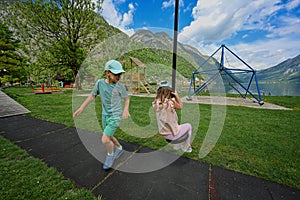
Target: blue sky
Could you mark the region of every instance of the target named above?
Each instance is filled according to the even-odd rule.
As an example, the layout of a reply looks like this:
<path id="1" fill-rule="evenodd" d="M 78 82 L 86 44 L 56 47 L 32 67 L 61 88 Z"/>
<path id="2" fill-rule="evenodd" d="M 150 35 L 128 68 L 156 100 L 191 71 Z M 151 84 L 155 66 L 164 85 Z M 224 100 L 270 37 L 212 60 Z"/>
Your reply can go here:
<path id="1" fill-rule="evenodd" d="M 186 44 L 196 47 L 202 54 L 211 55 L 221 44 L 225 44 L 244 60 L 257 70 L 272 67 L 289 58 L 292 58 L 300 54 L 300 0 L 180 0 L 179 23 L 179 41 Z M 175 0 L 104 0 L 102 7 L 102 16 L 112 25 L 131 35 L 139 29 L 150 29 L 155 26 L 158 29 L 166 29 L 173 30 L 174 24 L 174 5 Z"/>

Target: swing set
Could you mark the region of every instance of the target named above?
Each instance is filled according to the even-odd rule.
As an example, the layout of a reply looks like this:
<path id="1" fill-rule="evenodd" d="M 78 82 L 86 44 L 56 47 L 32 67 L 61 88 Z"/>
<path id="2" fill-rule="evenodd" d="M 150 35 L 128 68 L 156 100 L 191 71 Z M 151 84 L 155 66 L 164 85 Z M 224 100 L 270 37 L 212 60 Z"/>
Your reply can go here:
<path id="1" fill-rule="evenodd" d="M 217 50 L 200 65 L 198 69 L 195 70 L 192 74 L 189 88 L 188 93 L 187 100 L 192 100 L 192 96 L 196 95 L 208 88 L 208 85 L 213 84 L 217 78 L 221 77 L 223 81 L 226 85 L 228 90 L 230 88 L 237 92 L 242 98 L 246 98 L 247 94 L 251 95 L 256 101 L 259 105 L 263 105 L 264 103 L 261 96 L 257 78 L 256 71 L 226 46 L 227 45 L 223 44 Z M 227 62 L 228 61 L 225 56 L 225 50 L 229 52 L 231 56 L 236 59 L 238 64 L 243 64 L 244 68 L 235 68 L 225 63 L 225 58 Z M 203 79 L 204 76 L 209 77 L 205 82 L 198 86 L 197 85 L 197 75 Z M 203 70 L 204 66 L 208 66 L 212 67 L 211 63 L 217 63 L 217 70 L 207 69 L 209 70 Z M 216 61 L 213 57 L 221 50 L 220 62 Z M 249 89 L 256 89 L 257 93 L 255 94 Z M 199 69 L 202 68 L 202 71 Z"/>
<path id="2" fill-rule="evenodd" d="M 199 94 L 202 91 L 207 88 L 208 85 L 213 83 L 219 77 L 221 77 L 223 81 L 240 95 L 241 97 L 246 98 L 247 94 L 251 95 L 256 101 L 259 105 L 263 105 L 264 103 L 261 96 L 257 78 L 256 71 L 249 65 L 227 47 L 223 44 L 219 48 L 198 67 L 192 74 L 192 75 L 188 92 L 187 100 L 192 100 L 192 96 Z M 177 49 L 178 25 L 178 20 L 179 0 L 175 0 L 175 6 L 174 29 L 173 51 L 172 74 L 172 89 L 175 90 L 176 80 L 176 71 Z M 201 75 L 204 71 L 203 65 L 207 64 L 212 67 L 213 63 L 217 64 L 217 73 L 216 70 L 209 69 L 209 71 L 214 72 L 210 78 L 198 87 L 196 87 L 196 75 Z M 244 65 L 244 69 L 240 68 L 233 68 L 229 65 L 225 67 L 225 50 L 229 51 L 230 55 L 236 60 Z M 188 136 L 186 132 L 182 137 L 172 141 L 168 140 L 166 141 L 174 144 L 184 142 Z M 218 53 L 221 49 L 221 54 L 219 62 L 214 59 L 213 56 Z M 255 86 L 257 92 L 256 96 L 249 88 L 254 85 L 256 85 Z M 244 77 L 248 77 L 248 81 L 241 81 L 242 77 L 242 73 Z M 254 78 L 254 84 L 252 83 Z M 193 87 L 193 92 L 191 91 Z M 202 68 L 202 71 L 199 69 Z"/>

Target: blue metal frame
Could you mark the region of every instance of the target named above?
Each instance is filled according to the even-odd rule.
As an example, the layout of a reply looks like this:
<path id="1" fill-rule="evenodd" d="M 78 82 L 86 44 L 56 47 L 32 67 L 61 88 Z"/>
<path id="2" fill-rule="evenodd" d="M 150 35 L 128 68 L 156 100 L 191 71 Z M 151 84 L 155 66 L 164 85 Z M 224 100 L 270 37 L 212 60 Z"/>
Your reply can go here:
<path id="1" fill-rule="evenodd" d="M 229 82 L 229 86 L 230 86 L 239 93 L 241 97 L 246 98 L 247 94 L 251 95 L 261 106 L 265 103 L 262 100 L 258 83 L 258 80 L 256 75 L 256 71 L 238 56 L 223 44 L 215 51 L 215 52 L 198 67 L 198 69 L 193 72 L 192 75 L 188 92 L 187 100 L 191 100 L 193 96 L 198 94 L 217 78 L 219 76 L 223 77 L 223 78 Z M 221 56 L 220 65 L 217 72 L 205 82 L 197 88 L 196 89 L 195 82 L 195 74 L 200 74 L 199 69 L 207 63 L 220 49 L 221 51 Z M 240 61 L 250 69 L 234 69 L 226 68 L 224 64 L 224 59 L 225 49 L 227 50 L 233 55 Z M 234 71 L 238 73 L 252 73 L 252 75 L 249 82 L 247 87 L 240 83 L 238 79 L 233 75 L 232 71 Z M 252 83 L 253 79 L 254 78 L 256 85 L 257 92 L 257 96 L 253 94 L 250 90 L 250 87 Z M 237 83 L 245 92 L 244 94 L 236 87 L 228 81 L 230 79 Z M 194 87 L 194 91 L 192 93 L 192 87 Z"/>

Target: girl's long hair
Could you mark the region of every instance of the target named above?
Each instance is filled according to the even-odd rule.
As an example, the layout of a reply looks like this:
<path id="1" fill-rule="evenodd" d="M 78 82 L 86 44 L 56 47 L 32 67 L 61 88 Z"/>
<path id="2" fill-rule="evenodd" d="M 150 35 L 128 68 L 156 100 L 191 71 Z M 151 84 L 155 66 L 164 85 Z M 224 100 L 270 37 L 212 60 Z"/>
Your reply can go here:
<path id="1" fill-rule="evenodd" d="M 155 101 L 159 101 L 161 105 L 165 105 L 164 104 L 166 100 L 170 100 L 173 101 L 172 99 L 173 95 L 172 94 L 172 90 L 168 87 L 162 87 L 158 89 L 157 92 L 156 98 Z M 167 106 L 168 108 L 168 103 Z"/>

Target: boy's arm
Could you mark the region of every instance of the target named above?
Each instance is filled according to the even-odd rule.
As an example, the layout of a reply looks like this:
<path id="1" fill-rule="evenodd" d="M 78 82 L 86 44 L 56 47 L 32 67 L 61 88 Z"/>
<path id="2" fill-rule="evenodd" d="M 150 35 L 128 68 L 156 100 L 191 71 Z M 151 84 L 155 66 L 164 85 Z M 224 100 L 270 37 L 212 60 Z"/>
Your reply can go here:
<path id="1" fill-rule="evenodd" d="M 129 107 L 130 101 L 128 97 L 126 98 L 125 99 L 125 103 L 122 116 L 122 119 L 128 119 L 126 118 L 130 117 L 129 111 Z"/>
<path id="2" fill-rule="evenodd" d="M 95 96 L 91 94 L 90 94 L 82 104 L 73 114 L 73 118 L 74 118 L 78 115 L 84 110 L 86 106 L 94 100 L 96 96 Z"/>

